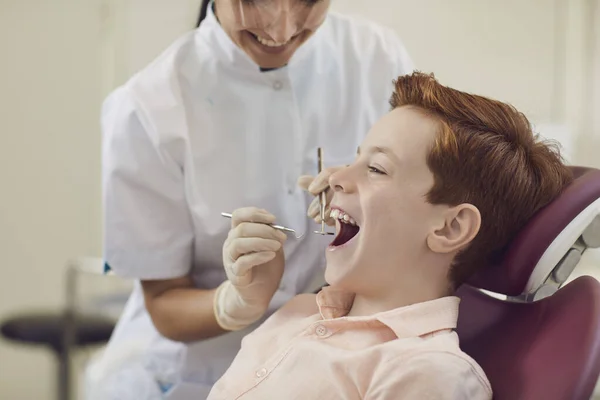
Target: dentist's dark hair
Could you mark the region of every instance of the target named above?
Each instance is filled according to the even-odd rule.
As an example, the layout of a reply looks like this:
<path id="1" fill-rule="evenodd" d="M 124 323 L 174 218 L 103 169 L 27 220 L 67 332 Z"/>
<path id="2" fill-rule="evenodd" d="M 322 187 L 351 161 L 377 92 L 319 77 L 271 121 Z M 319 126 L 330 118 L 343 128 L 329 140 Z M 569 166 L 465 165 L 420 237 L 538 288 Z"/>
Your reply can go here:
<path id="1" fill-rule="evenodd" d="M 210 0 L 202 0 L 200 8 L 199 14 L 196 25 L 196 28 L 198 28 L 203 20 L 205 19 L 208 11 L 209 3 L 210 5 Z"/>

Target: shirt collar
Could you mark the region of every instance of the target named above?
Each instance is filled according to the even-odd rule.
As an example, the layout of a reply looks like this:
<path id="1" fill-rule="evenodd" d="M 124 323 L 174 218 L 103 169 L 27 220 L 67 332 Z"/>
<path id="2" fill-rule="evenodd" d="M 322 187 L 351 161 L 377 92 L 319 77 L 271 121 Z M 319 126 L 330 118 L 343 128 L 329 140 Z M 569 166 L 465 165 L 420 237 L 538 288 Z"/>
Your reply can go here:
<path id="1" fill-rule="evenodd" d="M 322 319 L 329 319 L 343 318 L 348 321 L 365 322 L 376 321 L 390 328 L 398 338 L 418 337 L 443 330 L 455 329 L 457 325 L 460 298 L 454 296 L 448 296 L 424 302 L 406 306 L 364 317 L 346 317 L 354 301 L 354 294 L 342 291 L 329 287 L 325 287 L 317 294 L 317 303 Z"/>

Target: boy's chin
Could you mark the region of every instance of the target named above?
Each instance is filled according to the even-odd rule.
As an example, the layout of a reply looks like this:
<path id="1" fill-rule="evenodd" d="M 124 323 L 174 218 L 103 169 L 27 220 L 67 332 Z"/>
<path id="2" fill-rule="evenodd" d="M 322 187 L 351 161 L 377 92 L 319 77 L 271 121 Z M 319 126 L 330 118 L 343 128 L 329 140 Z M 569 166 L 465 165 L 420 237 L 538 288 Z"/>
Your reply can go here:
<path id="1" fill-rule="evenodd" d="M 324 278 L 325 281 L 328 285 L 333 286 L 337 286 L 339 283 L 340 279 L 339 274 L 338 274 L 334 272 L 332 267 L 328 264 L 325 271 Z"/>
<path id="2" fill-rule="evenodd" d="M 349 272 L 353 269 L 347 265 L 342 266 L 335 263 L 328 263 L 325 270 L 324 278 L 326 283 L 330 286 L 340 290 L 351 291 L 351 286 L 352 288 L 351 282 L 352 280 Z"/>

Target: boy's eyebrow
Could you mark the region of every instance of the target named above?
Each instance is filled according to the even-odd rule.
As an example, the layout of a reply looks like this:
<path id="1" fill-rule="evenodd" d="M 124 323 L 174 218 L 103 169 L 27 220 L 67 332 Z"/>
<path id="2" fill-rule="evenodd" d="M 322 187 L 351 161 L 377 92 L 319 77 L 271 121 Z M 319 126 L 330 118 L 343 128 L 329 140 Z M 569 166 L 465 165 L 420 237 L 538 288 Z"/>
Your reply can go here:
<path id="1" fill-rule="evenodd" d="M 390 156 L 395 157 L 395 155 L 390 148 L 383 146 L 373 146 L 375 147 L 371 147 L 369 152 L 372 153 L 382 153 Z M 359 145 L 357 148 L 357 153 L 355 154 L 360 155 L 361 153 L 361 148 Z"/>
<path id="2" fill-rule="evenodd" d="M 398 157 L 390 148 L 382 146 L 376 146 L 371 148 L 370 148 L 369 152 L 372 153 L 380 153 L 384 154 L 389 157 L 398 162 L 400 162 L 399 158 Z M 361 150 L 360 145 L 357 149 L 357 155 L 361 155 Z"/>

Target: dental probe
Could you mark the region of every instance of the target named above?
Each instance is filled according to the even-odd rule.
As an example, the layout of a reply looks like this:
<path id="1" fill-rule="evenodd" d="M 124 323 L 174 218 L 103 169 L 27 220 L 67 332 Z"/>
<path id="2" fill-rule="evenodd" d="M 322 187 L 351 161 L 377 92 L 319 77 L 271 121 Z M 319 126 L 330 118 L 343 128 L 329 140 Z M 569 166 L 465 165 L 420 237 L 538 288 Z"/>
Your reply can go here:
<path id="1" fill-rule="evenodd" d="M 326 190 L 322 191 L 319 195 L 320 214 L 321 220 L 321 231 L 314 231 L 314 233 L 324 235 L 334 235 L 334 232 L 325 232 L 325 213 L 327 198 Z M 323 167 L 323 158 L 322 149 L 320 146 L 317 150 L 318 166 L 318 174 L 322 173 Z"/>
<path id="2" fill-rule="evenodd" d="M 266 224 L 268 225 L 275 229 L 285 232 L 291 233 L 298 239 L 302 238 L 305 234 L 302 234 L 298 236 L 295 230 L 290 228 L 279 225 L 271 224 Z M 232 219 L 232 214 L 223 212 L 220 214 L 224 217 Z"/>

